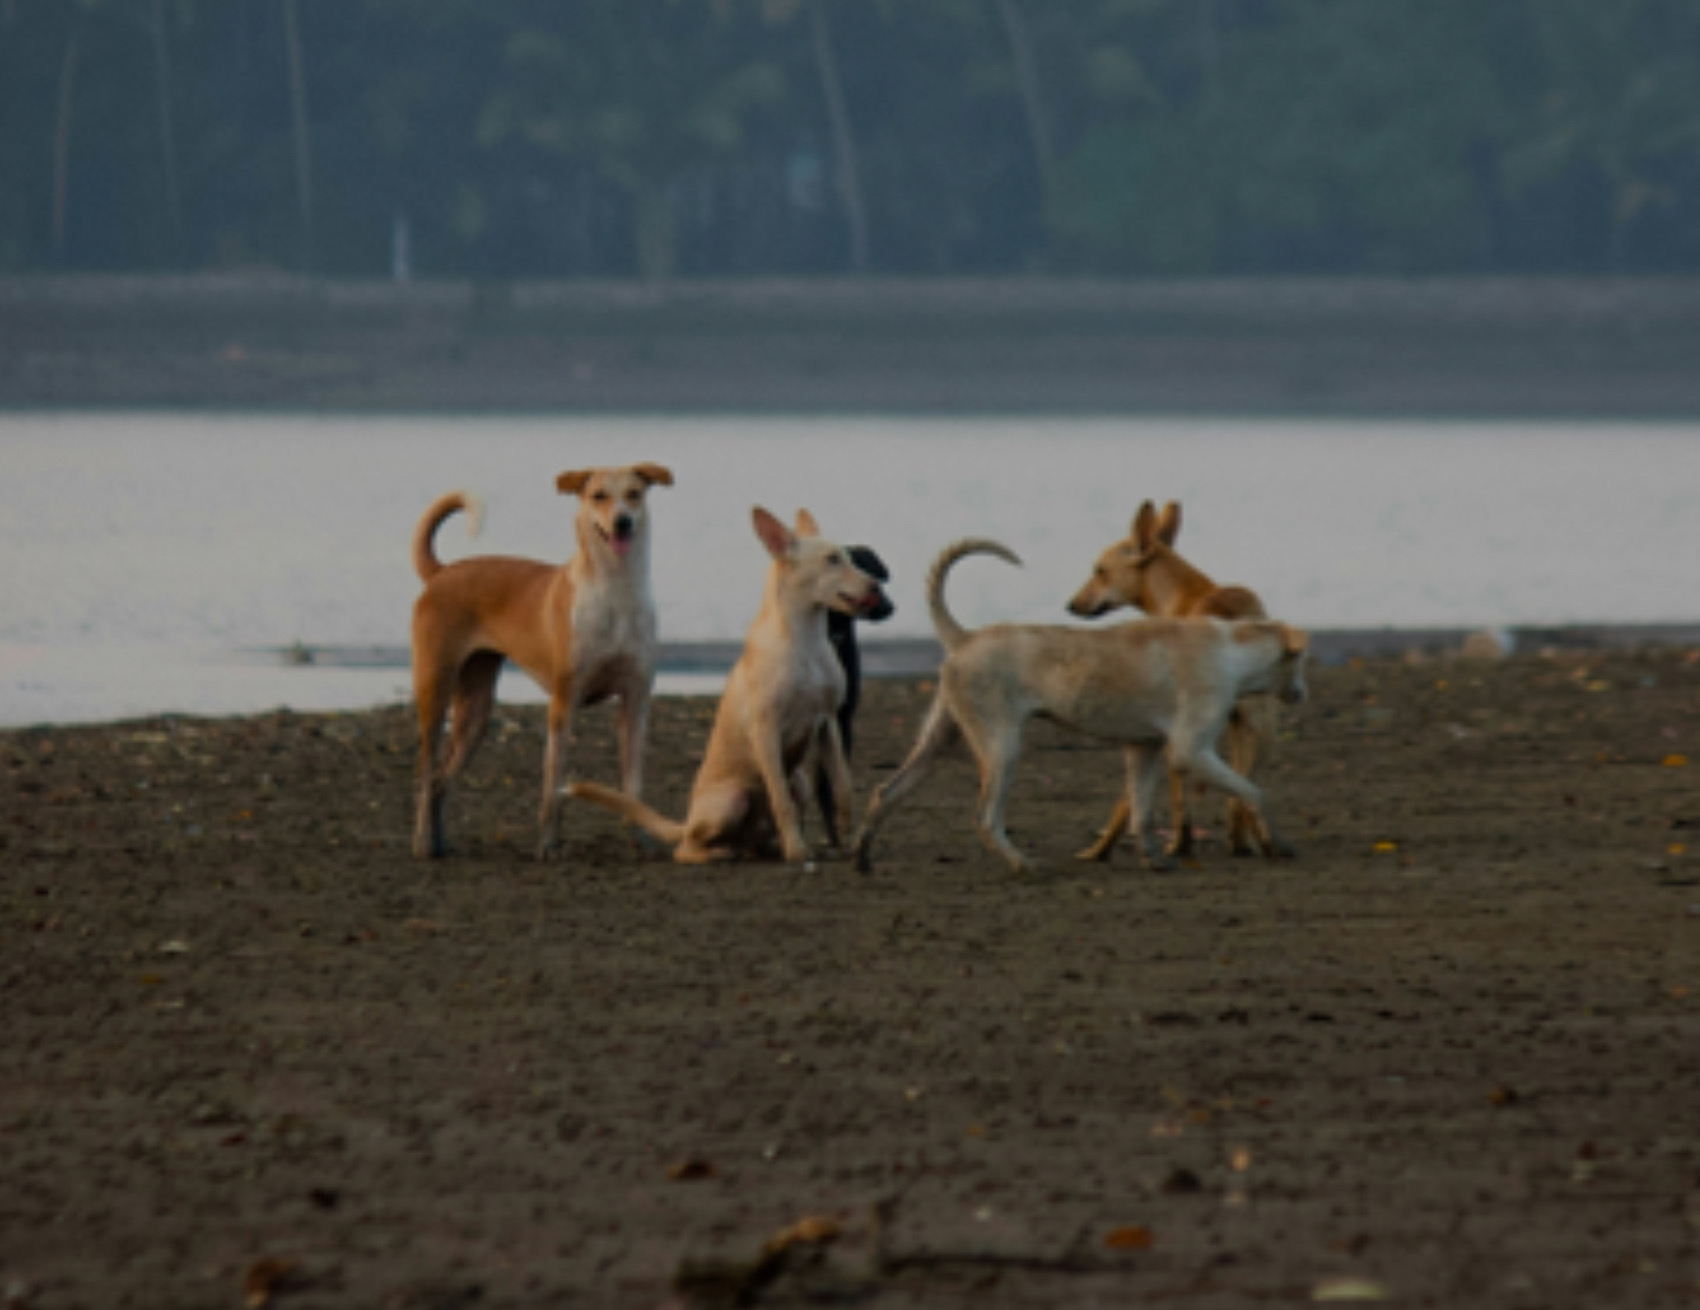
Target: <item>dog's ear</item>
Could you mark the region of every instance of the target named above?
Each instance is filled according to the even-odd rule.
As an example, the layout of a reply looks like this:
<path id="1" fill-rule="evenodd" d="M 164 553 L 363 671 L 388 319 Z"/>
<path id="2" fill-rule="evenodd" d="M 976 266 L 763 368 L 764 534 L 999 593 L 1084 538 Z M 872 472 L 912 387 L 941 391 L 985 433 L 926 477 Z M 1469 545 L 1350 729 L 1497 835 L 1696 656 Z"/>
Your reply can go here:
<path id="1" fill-rule="evenodd" d="M 821 535 L 818 525 L 812 514 L 807 509 L 798 509 L 795 520 L 796 530 L 799 536 L 816 537 Z"/>
<path id="2" fill-rule="evenodd" d="M 1309 642 L 1309 634 L 1303 630 L 1282 625 L 1282 630 L 1284 649 L 1288 655 L 1296 656 L 1304 653 L 1308 650 Z"/>
<path id="3" fill-rule="evenodd" d="M 557 479 L 557 488 L 560 494 L 580 495 L 585 486 L 594 475 L 595 470 L 575 470 L 561 473 Z"/>
<path id="4" fill-rule="evenodd" d="M 787 559 L 795 552 L 797 538 L 779 519 L 760 506 L 753 508 L 752 518 L 756 534 L 770 554 L 776 559 Z"/>
<path id="5" fill-rule="evenodd" d="M 658 464 L 645 462 L 633 466 L 633 471 L 649 485 L 671 486 L 675 483 L 671 470 Z"/>
<path id="6" fill-rule="evenodd" d="M 1181 507 L 1179 501 L 1168 501 L 1157 517 L 1154 532 L 1156 540 L 1167 546 L 1173 546 L 1178 536 L 1181 525 Z"/>
<path id="7" fill-rule="evenodd" d="M 1156 522 L 1156 512 L 1152 501 L 1146 499 L 1141 504 L 1134 518 L 1132 526 L 1132 536 L 1142 552 L 1149 551 L 1154 539 Z"/>

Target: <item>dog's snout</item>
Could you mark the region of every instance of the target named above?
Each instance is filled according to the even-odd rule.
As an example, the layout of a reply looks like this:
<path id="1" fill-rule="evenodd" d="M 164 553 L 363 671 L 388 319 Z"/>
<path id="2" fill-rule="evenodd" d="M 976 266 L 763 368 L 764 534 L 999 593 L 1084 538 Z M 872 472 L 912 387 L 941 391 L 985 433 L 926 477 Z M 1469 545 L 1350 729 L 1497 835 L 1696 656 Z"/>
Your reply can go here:
<path id="1" fill-rule="evenodd" d="M 631 537 L 635 529 L 635 521 L 629 513 L 622 512 L 616 516 L 613 522 L 613 531 L 615 536 L 620 539 L 627 539 Z"/>

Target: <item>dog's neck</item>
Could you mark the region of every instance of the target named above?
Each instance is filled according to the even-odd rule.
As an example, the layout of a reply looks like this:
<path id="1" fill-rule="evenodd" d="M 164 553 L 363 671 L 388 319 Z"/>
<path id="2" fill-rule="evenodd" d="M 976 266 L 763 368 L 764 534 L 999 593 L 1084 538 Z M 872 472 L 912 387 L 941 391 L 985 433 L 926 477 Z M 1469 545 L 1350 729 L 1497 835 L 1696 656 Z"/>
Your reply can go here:
<path id="1" fill-rule="evenodd" d="M 1186 615 L 1201 600 L 1217 589 L 1214 581 L 1173 551 L 1161 549 L 1155 560 L 1145 570 L 1145 581 L 1149 596 L 1149 613 L 1159 617 L 1177 617 Z"/>
<path id="2" fill-rule="evenodd" d="M 763 602 L 756 621 L 758 626 L 764 625 L 782 634 L 793 643 L 813 642 L 826 643 L 828 610 L 802 594 L 792 583 L 787 565 L 776 561 L 769 568 L 764 590 Z"/>

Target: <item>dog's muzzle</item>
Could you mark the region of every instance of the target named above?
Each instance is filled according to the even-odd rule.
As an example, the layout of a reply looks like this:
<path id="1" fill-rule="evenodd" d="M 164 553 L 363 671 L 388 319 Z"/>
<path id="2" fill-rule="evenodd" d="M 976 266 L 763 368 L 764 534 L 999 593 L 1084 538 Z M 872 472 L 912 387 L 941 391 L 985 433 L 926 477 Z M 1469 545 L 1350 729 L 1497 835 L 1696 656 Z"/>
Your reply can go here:
<path id="1" fill-rule="evenodd" d="M 868 598 L 863 600 L 859 617 L 869 622 L 880 622 L 890 617 L 895 611 L 894 605 L 882 588 L 876 587 Z"/>
<path id="2" fill-rule="evenodd" d="M 852 601 L 858 619 L 873 622 L 882 622 L 895 612 L 895 607 L 881 586 L 876 586 L 870 595 L 859 601 Z M 871 548 L 860 545 L 853 545 L 846 548 L 846 553 L 859 571 L 882 584 L 889 581 L 889 573 L 880 556 Z"/>
<path id="3" fill-rule="evenodd" d="M 611 531 L 603 531 L 604 538 L 617 555 L 623 555 L 628 552 L 635 538 L 636 525 L 634 519 L 628 514 L 619 514 L 614 520 Z"/>

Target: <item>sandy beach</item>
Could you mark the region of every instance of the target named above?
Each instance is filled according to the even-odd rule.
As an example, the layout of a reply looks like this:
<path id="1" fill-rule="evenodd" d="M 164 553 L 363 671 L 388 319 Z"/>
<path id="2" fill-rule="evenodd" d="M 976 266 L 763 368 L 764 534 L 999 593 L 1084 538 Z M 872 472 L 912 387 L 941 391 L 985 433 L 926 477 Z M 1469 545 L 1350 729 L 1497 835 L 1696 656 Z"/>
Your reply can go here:
<path id="1" fill-rule="evenodd" d="M 423 865 L 408 854 L 413 734 L 407 711 L 146 721 L 0 734 L 4 1044 L 0 1057 L 0 1269 L 8 1306 L 655 1306 L 1260 1304 L 1375 1299 L 1448 1306 L 1689 1306 L 1700 1293 L 1700 802 L 1700 663 L 1683 647 L 1520 656 L 1500 661 L 1369 659 L 1316 670 L 1311 701 L 1290 714 L 1268 781 L 1272 807 L 1300 848 L 1288 864 L 1234 860 L 1215 841 L 1174 874 L 1074 862 L 1117 792 L 1118 753 L 1051 729 L 1032 734 L 1012 809 L 1012 828 L 1045 872 L 1013 880 L 972 835 L 973 770 L 958 761 L 891 820 L 872 876 L 828 854 L 811 870 L 771 862 L 689 871 L 645 851 L 600 812 L 571 810 L 563 864 L 532 859 L 540 711 L 509 708 L 450 811 L 456 857 Z M 924 681 L 886 678 L 866 687 L 855 773 L 864 797 L 902 759 L 929 693 Z M 676 813 L 705 740 L 711 701 L 664 699 L 655 720 L 651 798 Z M 612 779 L 611 715 L 592 711 L 575 750 L 583 774 Z"/>

